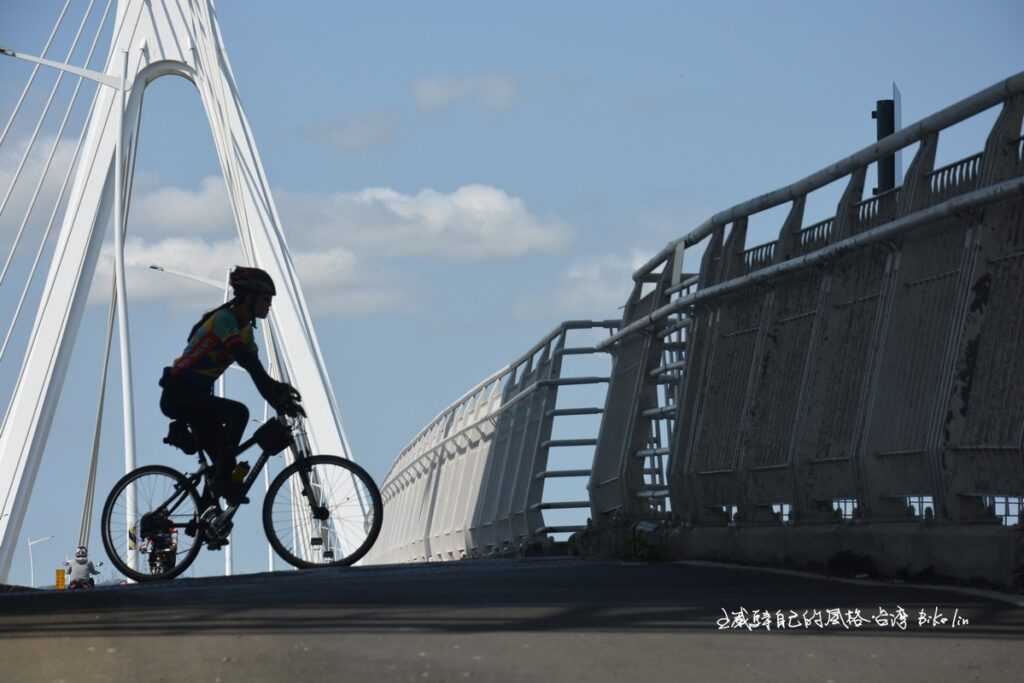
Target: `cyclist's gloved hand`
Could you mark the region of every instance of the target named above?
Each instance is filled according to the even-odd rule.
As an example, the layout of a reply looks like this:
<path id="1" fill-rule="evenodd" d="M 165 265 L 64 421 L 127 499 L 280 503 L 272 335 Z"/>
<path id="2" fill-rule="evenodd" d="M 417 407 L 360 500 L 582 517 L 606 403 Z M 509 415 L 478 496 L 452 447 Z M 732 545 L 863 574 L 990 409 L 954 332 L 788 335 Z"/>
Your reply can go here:
<path id="1" fill-rule="evenodd" d="M 279 383 L 276 399 L 274 403 L 274 407 L 277 412 L 291 417 L 306 416 L 306 413 L 300 404 L 301 396 L 299 392 L 293 387 L 286 383 Z"/>
<path id="2" fill-rule="evenodd" d="M 306 413 L 300 404 L 296 402 L 289 402 L 280 412 L 290 417 L 306 417 Z"/>

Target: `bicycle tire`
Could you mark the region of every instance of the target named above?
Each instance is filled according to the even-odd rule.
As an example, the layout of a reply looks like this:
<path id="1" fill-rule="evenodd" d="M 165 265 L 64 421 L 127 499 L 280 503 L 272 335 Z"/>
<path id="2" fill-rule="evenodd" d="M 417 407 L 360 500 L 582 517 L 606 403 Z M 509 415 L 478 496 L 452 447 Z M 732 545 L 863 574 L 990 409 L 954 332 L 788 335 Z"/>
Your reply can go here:
<path id="1" fill-rule="evenodd" d="M 288 563 L 298 568 L 311 568 L 337 566 L 348 566 L 355 563 L 367 553 L 376 541 L 381 529 L 383 517 L 383 503 L 378 487 L 366 471 L 354 462 L 337 456 L 327 455 L 317 455 L 304 458 L 293 463 L 280 472 L 271 483 L 264 500 L 263 513 L 264 530 L 268 540 L 277 554 Z M 290 551 L 273 523 L 273 515 L 276 504 L 279 508 L 283 502 L 278 499 L 282 492 L 295 490 L 290 486 L 286 489 L 285 484 L 303 468 L 310 472 L 316 466 L 325 467 L 340 467 L 357 480 L 369 499 L 364 504 L 366 509 L 372 510 L 372 518 L 369 528 L 364 530 L 366 536 L 353 550 L 342 557 L 331 561 L 312 562 L 297 555 Z M 343 520 L 335 520 L 335 526 L 341 525 Z M 351 497 L 344 502 L 350 503 Z"/>
<path id="2" fill-rule="evenodd" d="M 194 486 L 178 471 L 164 465 L 148 465 L 134 470 L 125 475 L 115 483 L 104 504 L 101 519 L 101 534 L 104 547 L 113 565 L 127 577 L 136 581 L 141 582 L 173 579 L 182 573 L 193 563 L 202 547 L 203 541 L 202 531 L 197 530 L 192 546 L 175 565 L 170 571 L 157 574 L 140 572 L 128 565 L 118 549 L 118 539 L 112 538 L 111 522 L 115 503 L 121 494 L 129 484 L 151 474 L 157 474 L 169 477 L 184 489 L 193 502 L 197 517 L 202 511 L 200 507 L 200 497 Z"/>

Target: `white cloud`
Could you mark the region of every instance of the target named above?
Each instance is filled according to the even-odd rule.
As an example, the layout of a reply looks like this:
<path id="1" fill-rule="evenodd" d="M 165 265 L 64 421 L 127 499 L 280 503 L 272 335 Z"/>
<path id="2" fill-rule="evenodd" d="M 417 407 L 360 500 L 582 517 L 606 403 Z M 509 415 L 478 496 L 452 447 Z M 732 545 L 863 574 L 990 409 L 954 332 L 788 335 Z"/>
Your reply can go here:
<path id="1" fill-rule="evenodd" d="M 647 261 L 651 254 L 639 249 L 634 249 L 628 254 L 604 255 L 571 265 L 564 275 L 554 295 L 554 304 L 562 314 L 572 317 L 598 318 L 615 317 L 625 303 L 633 288 L 632 274 Z"/>
<path id="2" fill-rule="evenodd" d="M 168 186 L 159 187 L 149 191 L 135 191 L 129 217 L 129 231 L 161 232 L 172 231 L 182 234 L 197 234 L 210 235 L 234 232 L 234 221 L 229 202 L 225 181 L 220 176 L 207 176 L 201 180 L 198 190 Z"/>
<path id="3" fill-rule="evenodd" d="M 56 138 L 51 136 L 38 138 L 27 158 L 0 217 L 0 239 L 7 246 L 21 225 Z M 33 242 L 31 249 L 35 249 L 57 200 L 57 194 L 69 167 L 74 150 L 75 144 L 65 138 L 59 141 L 44 182 L 41 187 L 22 239 Z M 28 139 L 18 140 L 8 140 L 0 149 L 0 203 L 7 195 L 28 143 Z M 59 231 L 61 215 L 57 215 L 53 232 Z M 34 233 L 36 238 L 28 239 Z"/>
<path id="4" fill-rule="evenodd" d="M 391 255 L 431 255 L 449 259 L 478 260 L 521 256 L 531 252 L 544 252 L 560 249 L 568 242 L 570 229 L 559 220 L 539 218 L 530 211 L 522 200 L 494 187 L 483 185 L 466 185 L 449 194 L 428 189 L 410 196 L 388 188 L 372 188 L 352 193 L 338 193 L 326 196 L 280 194 L 285 225 L 302 226 L 302 240 L 342 244 Z"/>
<path id="5" fill-rule="evenodd" d="M 371 188 L 355 192 L 308 194 L 276 192 L 292 254 L 310 304 L 320 314 L 348 315 L 400 308 L 414 295 L 401 292 L 410 263 L 397 264 L 394 259 L 422 257 L 452 261 L 476 261 L 513 258 L 561 249 L 569 242 L 570 228 L 557 218 L 537 216 L 520 198 L 492 186 L 471 183 L 448 193 L 428 188 L 409 195 L 390 188 Z M 161 185 L 153 174 L 140 173 L 135 186 L 128 229 L 127 255 L 130 299 L 144 301 L 175 300 L 190 306 L 196 298 L 218 299 L 218 294 L 202 284 L 149 270 L 151 263 L 221 281 L 227 268 L 242 261 L 224 180 L 216 175 L 203 178 L 195 188 Z M 108 301 L 112 263 L 110 244 L 103 249 L 90 302 Z M 0 243 L 8 241 L 20 218 L 14 210 L 15 199 L 28 199 L 21 184 L 0 224 Z M 35 230 L 52 208 L 57 188 L 48 183 L 30 230 Z M 67 169 L 71 148 L 62 143 L 54 169 Z M 10 167 L 0 166 L 0 192 L 17 161 L 16 156 Z M 29 240 L 28 232 L 18 259 L 26 259 Z M 40 151 L 29 158 L 37 170 L 41 168 Z M 392 275 L 384 277 L 381 269 L 390 269 Z M 10 150 L 1 161 L 9 163 Z"/>
<path id="6" fill-rule="evenodd" d="M 334 248 L 326 251 L 303 251 L 293 254 L 293 260 L 309 304 L 315 314 L 354 315 L 401 309 L 405 301 L 403 294 L 391 284 L 384 281 L 379 272 L 371 276 L 358 262 L 355 254 L 342 248 Z"/>
<path id="7" fill-rule="evenodd" d="M 378 113 L 359 118 L 342 119 L 313 125 L 306 130 L 306 138 L 311 142 L 328 144 L 343 152 L 359 152 L 374 146 L 391 143 L 395 140 L 398 124 L 397 117 L 392 114 Z"/>
<path id="8" fill-rule="evenodd" d="M 416 79 L 412 85 L 412 91 L 418 109 L 422 111 L 436 111 L 447 107 L 461 100 L 467 100 L 491 110 L 502 111 L 510 109 L 519 100 L 519 85 L 516 79 L 508 75 L 487 74 L 474 76 L 435 76 Z"/>
<path id="9" fill-rule="evenodd" d="M 369 188 L 361 191 L 324 194 L 275 193 L 289 241 L 295 249 L 319 252 L 340 248 L 364 254 L 433 256 L 456 260 L 480 260 L 517 257 L 531 253 L 556 251 L 569 242 L 570 228 L 558 219 L 540 217 L 531 212 L 523 200 L 492 186 L 471 183 L 448 193 L 426 188 L 415 194 L 405 194 L 389 188 Z M 129 234 L 171 234 L 225 239 L 234 234 L 234 224 L 223 179 L 213 176 L 204 178 L 197 189 L 167 187 L 137 192 L 129 220 Z"/>

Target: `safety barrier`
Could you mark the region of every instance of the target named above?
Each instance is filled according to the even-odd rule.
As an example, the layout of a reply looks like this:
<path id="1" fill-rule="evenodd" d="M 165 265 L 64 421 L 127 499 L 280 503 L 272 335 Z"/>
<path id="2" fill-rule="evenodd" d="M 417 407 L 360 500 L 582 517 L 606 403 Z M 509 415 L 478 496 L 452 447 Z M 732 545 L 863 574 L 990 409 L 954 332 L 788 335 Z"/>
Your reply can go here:
<path id="1" fill-rule="evenodd" d="M 1024 563 L 1021 538 L 1005 525 L 1021 521 L 996 509 L 1019 509 L 1024 490 L 1024 354 L 1021 343 L 1024 291 L 1024 153 L 1020 128 L 1024 114 L 1024 74 L 1018 74 L 796 183 L 723 211 L 667 247 L 636 272 L 621 330 L 599 346 L 613 350 L 613 371 L 593 470 L 591 550 L 601 552 L 601 534 L 621 552 L 623 531 L 635 535 L 638 521 L 656 529 L 677 556 L 764 562 L 827 562 L 841 550 L 863 556 L 889 571 L 932 571 L 1008 583 Z M 939 131 L 999 103 L 1003 107 L 981 153 L 933 169 Z M 862 199 L 868 164 L 914 143 L 920 143 L 902 186 Z M 848 181 L 834 217 L 803 227 L 807 194 L 845 175 Z M 748 217 L 787 202 L 791 205 L 776 242 L 746 247 Z M 668 486 L 655 488 L 644 476 L 644 458 L 656 453 L 668 459 Z M 700 273 L 694 278 L 680 272 L 684 250 L 704 243 Z M 681 354 L 670 388 L 658 383 L 664 356 L 673 348 Z M 683 340 L 669 335 L 685 328 Z"/>
<path id="2" fill-rule="evenodd" d="M 932 572 L 1009 584 L 1024 564 L 1022 541 L 1007 525 L 1019 524 L 1024 486 L 1024 359 L 1021 347 L 1024 291 L 1024 74 L 1018 74 L 791 185 L 722 211 L 667 247 L 636 271 L 619 330 L 586 352 L 610 350 L 613 364 L 608 378 L 561 378 L 564 325 L 518 361 L 485 380 L 435 419 L 400 455 L 384 484 L 387 524 L 372 561 L 472 558 L 536 542 L 554 531 L 576 531 L 579 548 L 597 554 L 636 552 L 640 536 L 676 557 L 822 565 L 845 555 L 881 572 Z M 554 388 L 561 383 L 609 382 L 597 439 L 551 440 Z M 934 169 L 939 132 L 1000 103 L 1003 107 L 981 153 Z M 867 165 L 914 143 L 918 146 L 902 186 L 863 198 Z M 803 226 L 807 194 L 843 177 L 848 180 L 834 217 Z M 748 217 L 788 202 L 791 207 L 775 242 L 746 247 Z M 546 448 L 556 445 L 594 446 L 592 467 L 559 472 L 546 470 Z M 537 482 L 557 476 L 588 477 L 587 499 L 544 503 Z M 543 524 L 539 513 L 546 509 L 589 507 L 589 524 L 557 528 Z M 699 244 L 704 247 L 699 273 L 682 273 L 683 253 Z"/>
<path id="3" fill-rule="evenodd" d="M 593 447 L 596 439 L 552 439 L 553 424 L 558 417 L 601 414 L 599 406 L 559 408 L 557 404 L 559 386 L 606 385 L 608 376 L 562 377 L 563 360 L 565 356 L 601 353 L 592 346 L 566 346 L 570 332 L 599 329 L 617 330 L 619 321 L 569 321 L 560 325 L 520 358 L 480 382 L 431 421 L 400 453 L 380 486 L 385 505 L 384 527 L 366 563 L 444 560 L 486 556 L 517 550 L 555 534 L 582 530 L 583 524 L 558 526 L 545 524 L 543 510 L 590 508 L 588 501 L 544 501 L 545 480 L 555 478 L 586 478 L 590 469 L 549 469 L 549 451 L 561 447 Z"/>

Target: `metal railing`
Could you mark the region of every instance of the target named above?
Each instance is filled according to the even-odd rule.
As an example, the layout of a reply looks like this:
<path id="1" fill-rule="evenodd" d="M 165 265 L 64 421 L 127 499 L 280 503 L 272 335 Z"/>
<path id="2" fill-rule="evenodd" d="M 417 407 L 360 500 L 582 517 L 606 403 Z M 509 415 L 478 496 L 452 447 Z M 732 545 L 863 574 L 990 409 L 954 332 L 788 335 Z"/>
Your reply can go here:
<path id="1" fill-rule="evenodd" d="M 859 202 L 856 206 L 858 225 L 861 230 L 873 227 L 892 219 L 895 215 L 901 189 L 900 187 L 896 187 Z"/>
<path id="2" fill-rule="evenodd" d="M 806 253 L 826 244 L 830 241 L 832 234 L 835 218 L 831 217 L 802 229 L 799 233 L 799 245 L 801 253 Z"/>
<path id="3" fill-rule="evenodd" d="M 934 170 L 928 176 L 928 184 L 931 194 L 935 199 L 940 200 L 968 192 L 977 188 L 981 175 L 983 153 L 978 153 Z"/>
<path id="4" fill-rule="evenodd" d="M 1024 108 L 1024 74 L 1015 75 L 793 184 L 719 212 L 637 269 L 620 328 L 587 352 L 610 350 L 615 361 L 608 378 L 581 378 L 609 383 L 598 439 L 561 440 L 561 445 L 595 446 L 586 499 L 543 502 L 538 491 L 521 487 L 524 480 L 585 476 L 587 469 L 548 470 L 543 449 L 557 443 L 545 426 L 511 447 L 516 424 L 525 424 L 542 387 L 575 381 L 561 377 L 557 363 L 546 364 L 544 378 L 530 369 L 506 383 L 489 432 L 479 434 L 471 476 L 431 460 L 430 449 L 406 450 L 395 465 L 413 473 L 393 472 L 385 483 L 386 497 L 398 509 L 394 559 L 431 559 L 488 554 L 534 540 L 553 529 L 528 515 L 550 509 L 590 508 L 592 521 L 580 543 L 625 529 L 636 537 L 642 522 L 667 523 L 708 557 L 765 559 L 764 536 L 737 537 L 705 534 L 705 530 L 748 525 L 812 528 L 814 524 L 843 524 L 847 508 L 858 523 L 890 524 L 870 533 L 887 534 L 892 522 L 906 522 L 914 500 L 932 500 L 930 523 L 991 522 L 979 492 L 1000 471 L 998 495 L 1021 496 L 1024 482 L 1004 454 L 1019 446 L 979 440 L 978 429 L 1010 433 L 1012 396 L 991 397 L 1020 383 L 1000 382 L 1001 344 L 982 338 L 996 323 L 1012 333 L 1021 284 L 1008 263 L 1024 253 L 1019 231 L 999 232 L 1024 200 L 1024 141 L 1019 134 Z M 1001 102 L 1004 106 L 982 153 L 933 170 L 939 131 Z M 902 186 L 864 200 L 866 165 L 914 143 L 920 143 Z M 956 573 L 976 572 L 1002 580 L 1010 574 L 1000 556 L 979 532 L 974 536 L 986 549 L 965 569 L 963 556 L 939 558 L 952 535 L 927 544 L 928 561 Z M 467 490 L 461 522 L 438 531 L 458 535 L 457 551 L 435 552 L 443 543 L 428 525 L 433 512 L 423 501 L 451 500 Z M 833 217 L 802 226 L 806 194 L 846 175 L 849 181 Z M 746 248 L 747 217 L 786 202 L 793 203 L 776 241 Z M 698 276 L 681 273 L 684 250 L 707 239 Z M 800 553 L 826 562 L 828 549 L 813 544 Z M 906 567 L 922 561 L 914 549 L 892 561 Z M 445 468 L 463 488 L 446 489 Z M 542 406 L 545 417 L 559 412 Z"/>
<path id="5" fill-rule="evenodd" d="M 695 245 L 725 226 L 784 203 L 802 200 L 809 193 L 841 178 L 862 173 L 868 165 L 905 147 L 921 142 L 937 133 L 974 115 L 1024 93 L 1024 71 L 900 130 L 894 134 L 802 179 L 784 187 L 739 204 L 716 214 L 682 237 L 668 243 L 663 249 L 634 272 L 633 279 L 638 282 L 662 267 L 674 257 L 679 249 Z M 692 303 L 676 301 L 671 305 L 661 307 L 645 318 L 625 327 L 602 344 L 602 349 Z M 945 167 L 935 171 L 952 175 L 941 175 L 940 187 L 947 189 L 957 187 L 951 179 L 967 179 L 974 171 L 973 156 L 950 165 L 956 170 Z M 808 228 L 807 238 L 800 230 L 801 246 L 817 246 L 817 234 L 810 232 L 811 227 L 819 230 L 824 221 Z M 972 195 L 976 201 L 987 202 L 996 201 L 1001 194 L 997 192 Z M 862 200 L 858 195 L 852 203 L 855 217 Z M 932 204 L 948 197 L 941 195 L 933 198 Z M 1002 188 L 1001 193 L 1014 193 L 1013 189 Z M 874 227 L 885 227 L 897 221 L 890 221 Z M 752 278 L 755 272 L 745 272 L 743 277 Z M 788 272 L 788 267 L 778 271 L 773 268 L 774 273 Z M 790 266 L 803 267 L 795 262 Z M 840 220 L 838 213 L 832 220 Z M 761 269 L 758 276 L 769 269 Z M 967 185 L 961 180 L 961 188 Z"/>
<path id="6" fill-rule="evenodd" d="M 867 165 L 923 140 L 929 136 L 990 108 L 1024 91 L 1024 72 L 1016 74 L 913 124 L 909 125 L 889 136 L 800 180 L 717 213 L 682 237 L 672 241 L 634 272 L 634 279 L 641 279 L 664 263 L 675 252 L 678 245 L 689 247 L 701 242 L 716 229 L 740 219 L 800 198 Z"/>
<path id="7" fill-rule="evenodd" d="M 774 258 L 776 242 L 770 242 L 748 249 L 743 252 L 743 272 L 748 273 L 752 272 L 771 264 Z"/>
<path id="8" fill-rule="evenodd" d="M 552 439 L 552 423 L 561 416 L 600 414 L 600 407 L 557 408 L 558 387 L 607 383 L 607 376 L 562 376 L 563 357 L 598 353 L 593 346 L 566 346 L 568 334 L 573 330 L 616 329 L 620 321 L 566 321 L 517 359 L 483 380 L 442 411 L 403 448 L 381 485 L 385 508 L 383 533 L 366 561 L 370 563 L 462 559 L 512 551 L 556 533 L 578 530 L 583 525 L 561 526 L 544 523 L 543 510 L 585 506 L 566 501 L 544 501 L 544 481 L 553 478 L 586 478 L 590 469 L 553 469 L 548 466 L 548 452 L 555 447 L 593 445 L 595 439 Z"/>
<path id="9" fill-rule="evenodd" d="M 1006 350 L 1019 335 L 1024 239 L 1018 227 L 1024 200 L 1024 74 L 1018 74 L 796 183 L 714 215 L 636 270 L 622 328 L 597 346 L 611 350 L 615 359 L 604 418 L 618 425 L 601 431 L 602 489 L 591 488 L 595 519 L 580 543 L 612 542 L 602 552 L 613 552 L 648 527 L 671 550 L 696 559 L 826 562 L 839 550 L 861 554 L 904 572 L 923 566 L 959 577 L 982 576 L 1005 585 L 1024 565 L 1024 553 L 1007 553 L 1009 531 L 999 529 L 991 500 L 1024 496 L 1019 464 L 1024 407 Z M 1003 105 L 981 152 L 934 170 L 940 131 L 996 104 Z M 675 401 L 651 405 L 659 374 L 649 359 L 660 350 L 662 330 L 688 318 L 684 369 L 674 383 Z M 636 471 L 624 463 L 631 456 L 668 458 L 667 487 L 646 480 L 638 493 L 662 496 L 670 515 L 659 526 L 657 514 L 608 489 L 632 476 L 627 493 L 637 494 Z M 902 186 L 863 199 L 868 165 L 899 148 L 920 142 Z M 802 227 L 806 194 L 847 174 L 847 184 L 833 217 Z M 776 241 L 746 246 L 748 216 L 787 201 L 793 202 Z M 696 288 L 663 287 L 667 274 L 678 268 L 685 248 L 706 240 Z M 842 525 L 857 523 L 858 535 L 838 533 L 839 546 L 821 542 L 815 525 Z M 675 420 L 666 440 L 649 444 L 653 420 L 667 416 Z M 907 548 L 893 557 L 881 557 L 873 542 L 879 537 L 887 547 Z M 967 537 L 973 543 L 971 556 L 949 550 Z M 760 526 L 758 534 L 733 534 L 730 528 Z M 907 522 L 936 525 L 925 537 Z M 641 284 L 662 286 L 650 294 Z"/>

